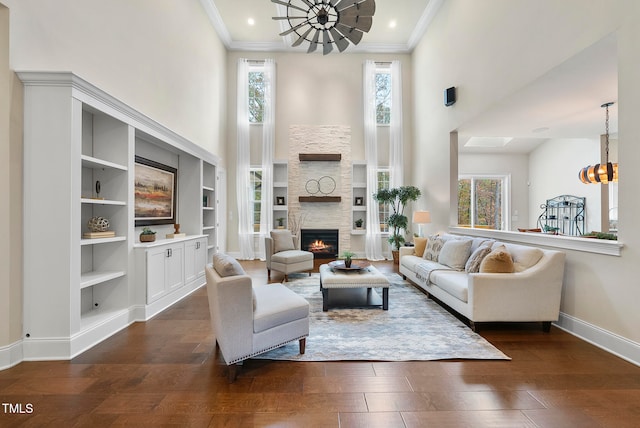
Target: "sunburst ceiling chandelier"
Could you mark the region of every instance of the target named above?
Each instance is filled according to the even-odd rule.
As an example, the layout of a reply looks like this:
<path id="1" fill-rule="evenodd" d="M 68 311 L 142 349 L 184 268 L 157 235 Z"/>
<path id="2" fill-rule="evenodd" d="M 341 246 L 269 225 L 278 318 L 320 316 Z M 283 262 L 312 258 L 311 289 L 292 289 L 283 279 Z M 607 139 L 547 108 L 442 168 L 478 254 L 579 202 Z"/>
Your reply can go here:
<path id="1" fill-rule="evenodd" d="M 331 52 L 334 44 L 341 53 L 348 47 L 350 42 L 356 45 L 361 41 L 363 34 L 371 29 L 373 16 L 375 12 L 375 0 L 271 0 L 272 2 L 286 6 L 286 16 L 273 17 L 274 20 L 286 20 L 290 28 L 279 35 L 283 37 L 293 33 L 298 37 L 291 46 L 296 47 L 306 41 L 310 44 L 307 53 L 315 52 L 318 46 L 322 44 L 324 56 Z"/>

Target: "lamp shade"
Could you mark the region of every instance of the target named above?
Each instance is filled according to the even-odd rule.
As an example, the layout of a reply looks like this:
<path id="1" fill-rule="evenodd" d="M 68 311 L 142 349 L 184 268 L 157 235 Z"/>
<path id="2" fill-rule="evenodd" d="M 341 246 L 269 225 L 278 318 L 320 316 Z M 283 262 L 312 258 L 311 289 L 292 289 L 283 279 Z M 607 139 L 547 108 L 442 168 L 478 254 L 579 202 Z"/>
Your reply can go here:
<path id="1" fill-rule="evenodd" d="M 413 214 L 413 223 L 418 224 L 426 224 L 431 222 L 430 212 L 428 211 L 415 211 Z"/>

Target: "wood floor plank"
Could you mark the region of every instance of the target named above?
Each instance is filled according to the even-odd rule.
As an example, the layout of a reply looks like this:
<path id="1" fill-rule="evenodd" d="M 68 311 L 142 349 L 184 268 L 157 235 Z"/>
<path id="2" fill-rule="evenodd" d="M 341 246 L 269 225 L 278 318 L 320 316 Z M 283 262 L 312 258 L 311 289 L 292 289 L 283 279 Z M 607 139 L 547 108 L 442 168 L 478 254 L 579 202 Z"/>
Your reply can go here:
<path id="1" fill-rule="evenodd" d="M 495 323 L 484 326 L 480 334 L 513 359 L 509 361 L 453 360 L 449 361 L 357 362 L 291 362 L 252 359 L 244 362 L 236 381 L 230 385 L 227 378 L 228 370 L 215 343 L 210 324 L 206 289 L 202 288 L 145 323 L 135 323 L 70 361 L 26 362 L 0 372 L 0 402 L 34 406 L 32 414 L 15 414 L 0 409 L 0 427 L 58 426 L 73 427 L 162 426 L 189 427 L 405 427 L 585 427 L 637 428 L 640 417 L 640 368 L 554 327 L 550 333 L 541 333 L 539 324 Z M 259 282 L 268 282 L 264 261 L 241 262 L 245 270 Z M 389 262 L 375 262 L 381 272 L 396 272 L 398 267 Z"/>

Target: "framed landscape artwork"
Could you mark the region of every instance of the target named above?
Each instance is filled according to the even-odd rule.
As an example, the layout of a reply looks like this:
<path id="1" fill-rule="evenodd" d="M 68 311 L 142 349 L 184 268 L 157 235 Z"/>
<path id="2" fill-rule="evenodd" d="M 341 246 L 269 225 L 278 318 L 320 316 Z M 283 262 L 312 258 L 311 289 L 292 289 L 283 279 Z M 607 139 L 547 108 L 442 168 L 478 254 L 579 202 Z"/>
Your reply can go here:
<path id="1" fill-rule="evenodd" d="M 177 190 L 177 169 L 136 155 L 135 160 L 135 175 L 134 182 L 135 200 L 134 204 L 135 226 L 170 224 L 176 223 Z"/>

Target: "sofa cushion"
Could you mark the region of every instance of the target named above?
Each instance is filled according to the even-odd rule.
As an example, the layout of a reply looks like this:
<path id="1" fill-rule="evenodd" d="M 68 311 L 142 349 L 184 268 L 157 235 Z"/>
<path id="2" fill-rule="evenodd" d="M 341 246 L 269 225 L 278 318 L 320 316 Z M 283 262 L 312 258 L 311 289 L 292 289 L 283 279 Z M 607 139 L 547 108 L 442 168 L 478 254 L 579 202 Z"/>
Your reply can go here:
<path id="1" fill-rule="evenodd" d="M 465 265 L 465 271 L 468 273 L 475 273 L 479 272 L 481 263 L 484 258 L 491 252 L 491 242 L 485 242 L 478 247 L 470 256 Z"/>
<path id="2" fill-rule="evenodd" d="M 431 277 L 431 282 L 435 284 L 439 288 L 445 291 L 449 294 L 464 302 L 468 302 L 468 278 L 466 273 L 461 271 L 447 270 L 437 270 L 432 272 Z"/>
<path id="3" fill-rule="evenodd" d="M 480 237 L 476 237 L 472 239 L 471 252 L 472 253 L 485 244 L 491 247 L 495 241 L 496 240 L 488 238 Z"/>
<path id="4" fill-rule="evenodd" d="M 543 254 L 542 250 L 538 248 L 522 246 L 518 245 L 510 245 L 508 250 L 513 259 L 515 272 L 521 272 L 535 265 L 542 258 Z"/>
<path id="5" fill-rule="evenodd" d="M 309 304 L 305 299 L 282 284 L 267 284 L 253 287 L 255 297 L 254 320 L 254 333 L 258 333 L 283 324 L 301 319 L 307 318 L 309 314 Z"/>
<path id="6" fill-rule="evenodd" d="M 415 237 L 414 240 L 414 252 L 415 256 L 420 257 L 422 257 L 426 248 L 427 242 L 427 238 L 423 237 Z"/>
<path id="7" fill-rule="evenodd" d="M 213 255 L 213 266 L 219 276 L 224 277 L 246 274 L 242 267 L 236 259 L 226 254 L 222 253 L 217 253 Z"/>
<path id="8" fill-rule="evenodd" d="M 430 261 L 438 261 L 439 254 L 445 242 L 439 235 L 432 235 L 428 237 L 426 247 L 423 256 L 424 259 Z"/>
<path id="9" fill-rule="evenodd" d="M 511 256 L 504 245 L 500 245 L 489 253 L 482 261 L 480 265 L 479 273 L 510 273 L 514 272 L 514 264 Z"/>
<path id="10" fill-rule="evenodd" d="M 271 258 L 272 263 L 277 263 L 290 264 L 308 261 L 314 259 L 313 253 L 307 251 L 295 250 L 286 250 L 273 255 Z"/>
<path id="11" fill-rule="evenodd" d="M 463 270 L 468 259 L 469 258 L 472 240 L 467 238 L 460 238 L 458 239 L 451 239 L 446 241 L 443 245 L 438 256 L 438 262 L 450 267 L 455 270 Z"/>
<path id="12" fill-rule="evenodd" d="M 274 254 L 282 251 L 291 250 L 295 249 L 292 235 L 290 230 L 286 229 L 279 230 L 271 230 L 270 234 L 274 244 Z"/>
<path id="13" fill-rule="evenodd" d="M 416 267 L 418 263 L 421 263 L 426 261 L 422 258 L 414 255 L 407 255 L 400 258 L 400 264 L 408 269 L 413 272 L 416 272 Z"/>

